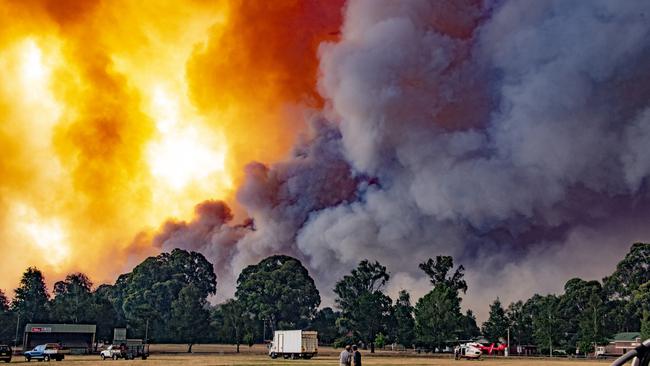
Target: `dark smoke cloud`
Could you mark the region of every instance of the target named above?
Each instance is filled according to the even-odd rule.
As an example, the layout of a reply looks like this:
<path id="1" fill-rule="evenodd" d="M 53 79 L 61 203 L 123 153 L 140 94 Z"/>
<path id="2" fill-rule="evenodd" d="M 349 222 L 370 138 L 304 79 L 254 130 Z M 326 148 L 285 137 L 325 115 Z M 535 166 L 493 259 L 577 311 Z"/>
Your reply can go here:
<path id="1" fill-rule="evenodd" d="M 487 302 L 499 295 L 505 302 L 529 296 L 534 292 L 559 291 L 570 277 L 600 278 L 610 272 L 634 240 L 646 240 L 650 234 L 648 187 L 650 136 L 650 3 L 643 1 L 495 1 L 372 1 L 351 1 L 347 6 L 340 41 L 321 45 L 319 89 L 327 104 L 323 113 L 331 122 L 316 122 L 313 138 L 300 144 L 288 161 L 268 167 L 254 162 L 246 168 L 247 180 L 237 196 L 255 222 L 253 227 L 238 230 L 225 219 L 215 219 L 203 226 L 200 213 L 195 222 L 167 226 L 162 246 L 200 247 L 213 258 L 222 276 L 221 288 L 232 294 L 232 277 L 245 265 L 273 252 L 296 254 L 307 262 L 327 302 L 334 281 L 364 257 L 382 261 L 392 271 L 391 291 L 407 288 L 419 295 L 428 290 L 428 282 L 417 269 L 418 263 L 433 255 L 452 254 L 468 268 L 469 290 L 465 304 L 485 317 Z M 231 240 L 220 245 L 205 239 L 224 232 Z"/>
<path id="2" fill-rule="evenodd" d="M 310 134 L 304 136 L 294 148 L 291 159 L 269 166 L 254 161 L 245 168 L 245 182 L 238 190 L 237 198 L 246 207 L 251 218 L 245 225 L 231 225 L 232 215 L 225 203 L 210 201 L 197 205 L 195 219 L 189 223 L 170 221 L 165 224 L 153 242 L 164 250 L 180 247 L 200 251 L 212 260 L 219 275 L 219 297 L 232 296 L 236 277 L 243 267 L 271 254 L 281 252 L 303 257 L 295 246 L 296 236 L 312 212 L 356 200 L 360 178 L 353 177 L 349 165 L 343 157 L 340 132 L 333 124 L 315 116 L 310 123 Z"/>

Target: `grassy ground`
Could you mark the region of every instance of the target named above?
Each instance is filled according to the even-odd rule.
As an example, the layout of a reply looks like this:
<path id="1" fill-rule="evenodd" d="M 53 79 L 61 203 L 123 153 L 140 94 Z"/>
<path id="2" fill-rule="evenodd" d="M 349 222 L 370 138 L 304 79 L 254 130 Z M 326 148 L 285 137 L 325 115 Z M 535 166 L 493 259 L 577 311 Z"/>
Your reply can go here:
<path id="1" fill-rule="evenodd" d="M 84 366 L 92 366 L 96 365 L 109 366 L 114 363 L 118 365 L 167 366 L 195 365 L 216 366 L 258 366 L 262 365 L 279 366 L 310 365 L 338 365 L 337 353 L 341 350 L 336 350 L 329 348 L 321 348 L 319 356 L 310 360 L 272 360 L 264 354 L 265 349 L 262 345 L 251 348 L 245 346 L 241 348 L 242 353 L 238 354 L 234 353 L 234 346 L 220 345 L 198 345 L 194 347 L 194 353 L 190 354 L 184 353 L 186 346 L 180 345 L 151 345 L 152 356 L 146 361 L 136 359 L 131 361 L 120 360 L 116 361 L 111 360 L 101 361 L 98 356 L 70 356 L 61 362 L 49 363 L 53 366 L 77 365 Z M 397 365 L 420 366 L 473 365 L 494 366 L 498 365 L 513 366 L 606 366 L 610 363 L 606 361 L 597 361 L 558 359 L 521 359 L 487 358 L 480 361 L 456 361 L 450 358 L 434 357 L 428 355 L 402 354 L 395 352 L 379 352 L 374 355 L 364 353 L 364 365 L 373 366 L 388 366 Z M 15 357 L 12 363 L 26 363 L 22 357 Z"/>

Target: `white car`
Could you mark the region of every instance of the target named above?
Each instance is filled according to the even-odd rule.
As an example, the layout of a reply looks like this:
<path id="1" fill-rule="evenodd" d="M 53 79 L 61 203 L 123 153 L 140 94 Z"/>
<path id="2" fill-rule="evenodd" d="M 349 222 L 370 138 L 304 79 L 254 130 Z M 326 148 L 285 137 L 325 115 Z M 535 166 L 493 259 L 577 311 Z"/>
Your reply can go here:
<path id="1" fill-rule="evenodd" d="M 119 346 L 117 345 L 111 345 L 106 349 L 101 351 L 100 354 L 101 359 L 104 360 L 108 358 L 112 358 L 112 359 L 116 360 L 121 357 L 121 350 Z"/>

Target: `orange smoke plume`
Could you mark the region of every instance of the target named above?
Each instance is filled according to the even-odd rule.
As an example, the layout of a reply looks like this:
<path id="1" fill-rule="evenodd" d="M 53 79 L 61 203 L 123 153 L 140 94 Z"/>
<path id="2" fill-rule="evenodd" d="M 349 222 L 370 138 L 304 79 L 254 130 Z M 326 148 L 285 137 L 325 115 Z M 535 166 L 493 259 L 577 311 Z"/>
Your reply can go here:
<path id="1" fill-rule="evenodd" d="M 97 282 L 112 281 L 113 277 L 155 251 L 148 237 L 167 218 L 191 219 L 194 205 L 206 199 L 230 200 L 242 177 L 242 166 L 251 159 L 272 162 L 284 156 L 302 127 L 302 114 L 323 104 L 315 90 L 318 65 L 317 50 L 319 42 L 336 37 L 342 18 L 342 1 L 207 2 L 53 1 L 0 1 L 0 70 L 0 144 L 4 150 L 0 160 L 0 248 L 4 254 L 0 271 L 0 288 L 9 290 L 15 286 L 22 271 L 30 265 L 42 268 L 51 282 L 72 271 L 85 271 Z"/>

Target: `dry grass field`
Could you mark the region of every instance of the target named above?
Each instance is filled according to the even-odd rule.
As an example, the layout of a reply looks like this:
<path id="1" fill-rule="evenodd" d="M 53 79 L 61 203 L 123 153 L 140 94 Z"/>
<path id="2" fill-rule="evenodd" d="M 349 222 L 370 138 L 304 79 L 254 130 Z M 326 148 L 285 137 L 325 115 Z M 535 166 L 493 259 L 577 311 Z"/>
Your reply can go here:
<path id="1" fill-rule="evenodd" d="M 332 365 L 338 366 L 336 354 L 340 351 L 329 348 L 320 349 L 321 355 L 311 360 L 285 360 L 281 359 L 273 360 L 264 354 L 265 350 L 264 346 L 255 346 L 251 348 L 243 346 L 240 354 L 234 353 L 234 346 L 220 345 L 198 345 L 194 347 L 194 353 L 190 354 L 184 353 L 186 346 L 180 345 L 151 345 L 152 356 L 145 361 L 137 359 L 130 361 L 121 360 L 115 361 L 111 360 L 101 361 L 98 356 L 69 356 L 65 361 L 49 363 L 53 366 L 77 365 L 82 366 L 109 366 L 113 364 L 119 365 L 164 366 L 198 365 L 213 366 L 258 366 L 263 365 L 278 366 L 311 365 L 315 366 Z M 402 354 L 390 352 L 379 352 L 374 355 L 364 354 L 364 365 L 373 366 L 389 366 L 393 365 L 420 366 L 474 365 L 491 366 L 501 365 L 510 366 L 608 366 L 608 361 L 554 359 L 522 359 L 486 358 L 480 361 L 456 361 L 450 358 L 435 357 L 428 355 Z M 26 363 L 22 357 L 15 357 L 12 363 Z"/>
<path id="2" fill-rule="evenodd" d="M 266 365 L 277 366 L 310 365 L 318 366 L 329 365 L 338 366 L 336 357 L 332 356 L 317 357 L 311 360 L 272 360 L 261 355 L 222 355 L 194 354 L 192 355 L 154 355 L 146 361 L 138 360 L 128 361 L 120 360 L 116 361 L 110 360 L 102 361 L 97 357 L 80 356 L 72 357 L 61 362 L 55 362 L 56 366 L 72 365 L 89 366 L 108 366 L 114 363 L 118 365 L 165 366 L 198 365 L 213 366 L 254 366 Z M 604 366 L 609 364 L 603 362 L 544 360 L 506 360 L 500 359 L 476 361 L 455 361 L 451 359 L 447 359 L 420 357 L 366 357 L 363 365 L 374 366 L 389 366 L 393 365 L 416 366 L 478 365 L 489 366 L 503 365 L 508 366 L 524 366 L 528 365 L 541 366 Z"/>

